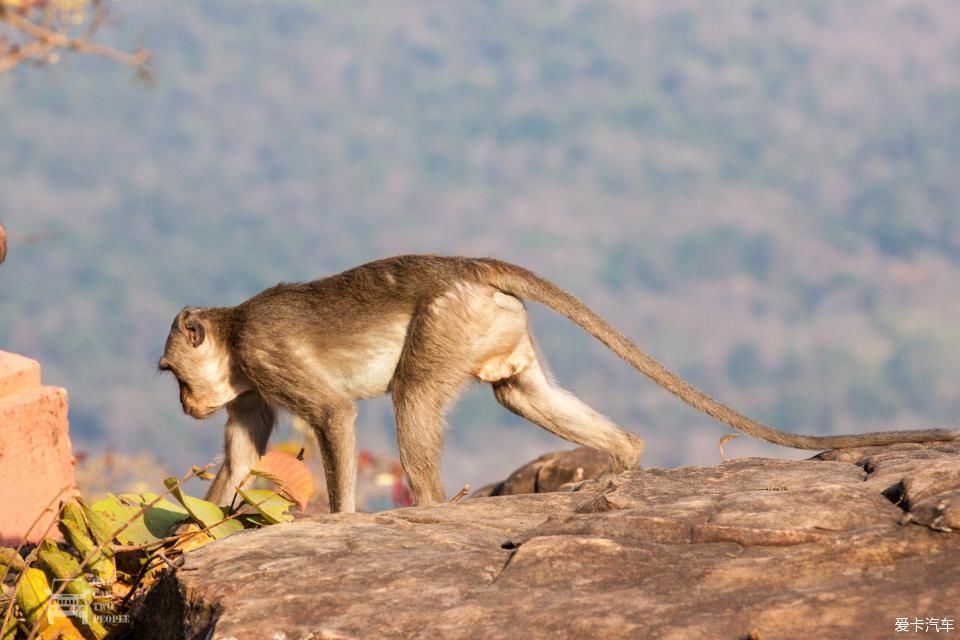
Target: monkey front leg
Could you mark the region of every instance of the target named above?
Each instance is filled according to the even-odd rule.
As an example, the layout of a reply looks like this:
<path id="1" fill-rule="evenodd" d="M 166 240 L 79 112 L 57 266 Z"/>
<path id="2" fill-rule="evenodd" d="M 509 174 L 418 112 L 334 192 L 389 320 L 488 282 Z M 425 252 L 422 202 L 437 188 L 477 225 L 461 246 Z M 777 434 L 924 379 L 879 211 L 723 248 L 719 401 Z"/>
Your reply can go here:
<path id="1" fill-rule="evenodd" d="M 237 487 L 245 480 L 250 470 L 265 452 L 269 438 L 276 421 L 275 411 L 255 392 L 251 391 L 243 394 L 227 405 L 228 418 L 225 428 L 224 459 L 223 463 L 206 495 L 207 500 L 222 506 L 229 506 L 234 498 Z"/>
<path id="2" fill-rule="evenodd" d="M 344 512 L 350 513 L 355 512 L 356 454 L 355 420 L 357 415 L 357 410 L 354 402 L 344 399 L 333 403 L 322 411 L 310 416 L 309 421 L 316 435 L 323 463 L 331 513 Z"/>

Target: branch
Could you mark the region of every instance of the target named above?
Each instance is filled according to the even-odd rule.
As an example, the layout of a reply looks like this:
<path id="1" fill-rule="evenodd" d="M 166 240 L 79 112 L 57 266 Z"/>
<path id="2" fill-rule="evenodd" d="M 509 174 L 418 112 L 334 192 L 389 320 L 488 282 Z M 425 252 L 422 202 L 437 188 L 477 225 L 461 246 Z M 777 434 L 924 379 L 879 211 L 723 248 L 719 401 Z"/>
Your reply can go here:
<path id="1" fill-rule="evenodd" d="M 147 64 L 150 58 L 150 53 L 141 47 L 131 54 L 107 45 L 90 42 L 89 38 L 93 35 L 105 19 L 105 11 L 97 2 L 94 16 L 81 38 L 71 37 L 65 33 L 33 22 L 20 14 L 3 8 L 0 0 L 0 20 L 34 41 L 21 46 L 15 43 L 11 44 L 5 53 L 0 54 L 0 73 L 6 72 L 25 60 L 35 60 L 42 63 L 48 59 L 52 51 L 56 49 L 72 50 L 82 54 L 104 57 L 116 62 L 137 68 L 142 77 L 149 78 L 150 74 Z"/>

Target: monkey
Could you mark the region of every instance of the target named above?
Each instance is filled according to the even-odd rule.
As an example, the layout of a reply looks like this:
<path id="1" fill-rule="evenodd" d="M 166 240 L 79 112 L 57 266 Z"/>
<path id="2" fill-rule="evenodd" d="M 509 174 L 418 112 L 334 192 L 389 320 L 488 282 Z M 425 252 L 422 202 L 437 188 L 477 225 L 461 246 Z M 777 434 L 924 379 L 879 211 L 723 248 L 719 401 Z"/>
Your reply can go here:
<path id="1" fill-rule="evenodd" d="M 491 258 L 408 255 L 377 260 L 310 283 L 280 283 L 233 307 L 187 307 L 175 315 L 158 368 L 176 376 L 183 412 L 201 420 L 226 407 L 224 460 L 205 498 L 222 505 L 229 505 L 237 488 L 265 450 L 280 408 L 307 421 L 318 441 L 332 512 L 354 512 L 356 401 L 389 393 L 392 398 L 401 466 L 417 506 L 445 501 L 439 477 L 445 415 L 469 380 L 490 383 L 495 399 L 505 408 L 564 439 L 609 454 L 611 475 L 638 468 L 644 448 L 643 438 L 622 429 L 553 381 L 535 345 L 523 300 L 540 303 L 571 320 L 644 375 L 696 409 L 751 436 L 780 445 L 802 449 L 832 449 L 909 442 L 948 441 L 960 437 L 960 432 L 943 429 L 821 436 L 791 434 L 757 422 L 699 390 L 652 358 L 575 296 L 525 268 Z"/>

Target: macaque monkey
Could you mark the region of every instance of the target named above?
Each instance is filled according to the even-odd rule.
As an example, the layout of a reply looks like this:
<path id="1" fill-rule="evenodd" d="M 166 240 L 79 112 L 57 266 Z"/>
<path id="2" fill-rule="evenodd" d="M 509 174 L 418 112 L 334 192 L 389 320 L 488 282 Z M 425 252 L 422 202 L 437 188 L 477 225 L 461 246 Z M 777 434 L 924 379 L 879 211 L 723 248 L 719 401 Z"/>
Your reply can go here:
<path id="1" fill-rule="evenodd" d="M 475 379 L 491 384 L 496 398 L 504 407 L 566 440 L 603 451 L 611 456 L 610 474 L 637 468 L 643 451 L 643 439 L 620 428 L 551 380 L 535 348 L 522 298 L 541 303 L 573 321 L 646 376 L 697 409 L 749 435 L 780 445 L 803 449 L 842 448 L 893 443 L 953 440 L 959 433 L 946 430 L 900 431 L 831 436 L 794 435 L 763 425 L 708 396 L 662 366 L 574 296 L 528 270 L 499 260 L 413 255 L 378 260 L 314 282 L 273 286 L 235 307 L 185 308 L 174 319 L 159 366 L 177 378 L 183 412 L 202 420 L 226 406 L 225 457 L 206 498 L 224 506 L 264 451 L 280 407 L 310 423 L 319 443 L 332 512 L 354 511 L 356 401 L 390 392 L 395 410 L 400 461 L 417 506 L 444 501 L 439 474 L 445 415 L 468 380 Z"/>

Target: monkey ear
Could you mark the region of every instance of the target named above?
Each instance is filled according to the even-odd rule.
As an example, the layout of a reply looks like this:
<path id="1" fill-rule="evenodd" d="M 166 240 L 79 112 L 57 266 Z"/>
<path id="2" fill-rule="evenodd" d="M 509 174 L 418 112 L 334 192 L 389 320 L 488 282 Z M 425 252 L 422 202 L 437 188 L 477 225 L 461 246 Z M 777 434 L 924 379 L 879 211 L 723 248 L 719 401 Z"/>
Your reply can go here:
<path id="1" fill-rule="evenodd" d="M 171 330 L 176 330 L 181 332 L 185 332 L 185 322 L 192 312 L 191 307 L 184 307 L 176 316 L 171 327 Z"/>
<path id="2" fill-rule="evenodd" d="M 195 316 L 191 314 L 185 314 L 183 321 L 183 329 L 190 343 L 194 348 L 198 347 L 204 342 L 205 336 L 205 328 L 201 321 Z"/>

